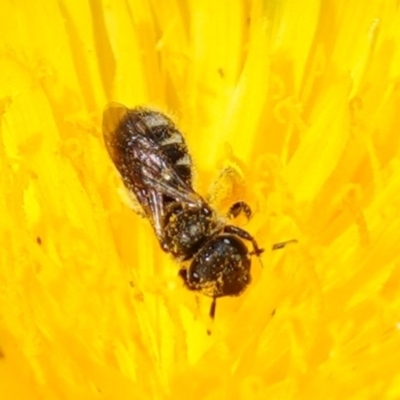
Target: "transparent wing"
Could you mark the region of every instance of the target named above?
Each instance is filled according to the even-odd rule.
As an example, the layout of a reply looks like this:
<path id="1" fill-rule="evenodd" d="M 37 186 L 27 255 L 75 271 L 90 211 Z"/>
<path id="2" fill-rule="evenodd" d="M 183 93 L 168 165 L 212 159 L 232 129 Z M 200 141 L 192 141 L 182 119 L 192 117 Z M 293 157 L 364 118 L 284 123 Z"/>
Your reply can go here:
<path id="1" fill-rule="evenodd" d="M 142 109 L 138 108 L 131 110 L 119 104 L 113 103 L 103 113 L 103 130 L 106 146 L 111 158 L 123 179 L 125 186 L 134 193 L 146 214 L 151 220 L 158 236 L 162 238 L 162 221 L 164 213 L 164 196 L 191 205 L 197 205 L 204 203 L 202 199 L 179 175 L 164 154 L 160 145 L 149 137 L 149 128 L 141 117 Z"/>

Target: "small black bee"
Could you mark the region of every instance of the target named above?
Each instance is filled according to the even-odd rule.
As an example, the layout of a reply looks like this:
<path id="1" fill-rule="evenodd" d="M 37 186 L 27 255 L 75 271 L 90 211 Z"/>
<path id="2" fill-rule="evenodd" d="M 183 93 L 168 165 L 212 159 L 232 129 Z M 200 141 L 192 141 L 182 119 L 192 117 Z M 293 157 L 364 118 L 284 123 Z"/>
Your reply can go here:
<path id="1" fill-rule="evenodd" d="M 126 186 L 136 197 L 146 216 L 151 222 L 162 249 L 173 256 L 182 266 L 179 274 L 188 289 L 200 292 L 213 299 L 209 315 L 214 318 L 217 298 L 225 296 L 236 296 L 242 293 L 251 281 L 250 269 L 252 255 L 259 256 L 263 251 L 252 236 L 247 232 L 222 220 L 202 197 L 192 189 L 192 161 L 183 137 L 174 124 L 168 117 L 156 111 L 145 108 L 130 109 L 118 104 L 111 104 L 105 111 L 103 117 L 103 130 L 107 149 Z M 231 215 L 236 216 L 242 207 L 248 215 L 250 210 L 245 203 L 239 202 L 231 208 Z M 250 242 L 253 249 L 249 251 L 244 241 Z"/>

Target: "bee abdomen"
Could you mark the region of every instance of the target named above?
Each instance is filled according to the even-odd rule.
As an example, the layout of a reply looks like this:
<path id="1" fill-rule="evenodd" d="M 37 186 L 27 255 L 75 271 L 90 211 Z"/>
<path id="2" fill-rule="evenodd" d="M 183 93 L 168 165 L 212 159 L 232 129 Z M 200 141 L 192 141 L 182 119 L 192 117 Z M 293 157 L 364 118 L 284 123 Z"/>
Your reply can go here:
<path id="1" fill-rule="evenodd" d="M 174 165 L 175 169 L 182 179 L 187 183 L 191 184 L 192 174 L 191 167 L 192 163 L 186 147 L 184 143 L 170 143 L 166 145 L 162 145 L 162 149 L 167 159 Z"/>
<path id="2" fill-rule="evenodd" d="M 167 160 L 172 164 L 179 175 L 185 182 L 191 186 L 192 182 L 192 162 L 184 139 L 181 133 L 176 128 L 173 122 L 167 117 L 154 111 L 141 109 L 140 112 L 142 121 L 143 121 L 148 129 L 147 135 L 156 143 L 159 145 Z"/>

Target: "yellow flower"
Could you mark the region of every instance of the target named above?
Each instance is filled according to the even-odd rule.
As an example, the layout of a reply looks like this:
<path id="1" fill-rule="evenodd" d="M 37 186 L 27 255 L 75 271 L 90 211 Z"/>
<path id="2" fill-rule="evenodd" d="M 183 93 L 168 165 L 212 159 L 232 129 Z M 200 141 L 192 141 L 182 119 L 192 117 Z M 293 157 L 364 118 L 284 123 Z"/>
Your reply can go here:
<path id="1" fill-rule="evenodd" d="M 0 6 L 0 241 L 0 399 L 323 399 L 400 399 L 399 349 L 400 345 L 400 275 L 399 258 L 400 229 L 399 92 L 400 60 L 400 13 L 396 0 L 317 2 L 269 1 L 123 0 L 117 1 L 2 2 Z M 122 184 L 107 154 L 101 132 L 101 113 L 110 100 L 130 106 L 149 105 L 171 114 L 184 133 L 196 164 L 196 189 L 204 196 L 220 174 L 214 205 L 223 213 L 230 202 L 244 198 L 255 212 L 246 228 L 266 250 L 261 261 L 253 259 L 253 282 L 243 296 L 219 299 L 212 335 L 207 335 L 209 299 L 186 290 L 177 276 L 179 266 L 160 249 L 148 221 L 139 218 L 120 197 Z M 272 244 L 295 238 L 299 242 L 272 253 Z"/>

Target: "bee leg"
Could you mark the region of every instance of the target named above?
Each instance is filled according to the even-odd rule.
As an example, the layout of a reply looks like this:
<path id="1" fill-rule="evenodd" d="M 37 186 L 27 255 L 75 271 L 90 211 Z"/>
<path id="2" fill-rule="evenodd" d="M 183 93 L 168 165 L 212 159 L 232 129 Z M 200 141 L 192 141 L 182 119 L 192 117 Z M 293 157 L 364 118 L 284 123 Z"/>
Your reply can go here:
<path id="1" fill-rule="evenodd" d="M 214 321 L 215 317 L 216 307 L 216 299 L 214 296 L 210 307 L 210 309 L 209 314 L 211 322 Z M 207 330 L 207 334 L 210 335 L 211 333 L 211 328 L 208 328 Z"/>
<path id="2" fill-rule="evenodd" d="M 232 204 L 232 205 L 229 209 L 229 210 L 227 214 L 228 218 L 233 219 L 237 218 L 242 212 L 246 217 L 249 221 L 252 215 L 252 211 L 249 205 L 243 201 L 239 201 Z"/>
<path id="3" fill-rule="evenodd" d="M 216 208 L 224 211 L 228 209 L 232 201 L 236 201 L 242 197 L 239 197 L 246 192 L 246 182 L 244 178 L 244 175 L 240 167 L 235 163 L 227 163 L 220 171 L 218 176 L 213 181 L 208 191 L 206 198 L 207 203 L 211 204 Z"/>
<path id="4" fill-rule="evenodd" d="M 259 256 L 264 252 L 264 249 L 259 248 L 259 247 L 256 241 L 249 233 L 242 229 L 238 227 L 231 225 L 226 225 L 223 230 L 226 233 L 228 233 L 236 235 L 245 240 L 247 240 L 251 242 L 253 246 L 253 252 L 250 253 L 250 255 L 254 255 Z"/>
<path id="5" fill-rule="evenodd" d="M 210 323 L 211 323 L 209 328 L 207 328 L 207 335 L 210 335 L 212 331 L 211 330 L 211 325 L 215 318 L 216 306 L 216 297 L 213 297 L 213 299 L 210 308 L 209 315 L 210 319 Z M 183 268 L 179 270 L 179 276 L 181 277 L 184 282 L 185 285 L 189 290 L 193 290 L 193 288 L 189 286 L 187 278 L 187 269 Z"/>
<path id="6" fill-rule="evenodd" d="M 210 313 L 209 314 L 211 319 L 213 320 L 215 319 L 216 305 L 216 299 L 214 296 L 211 304 L 210 311 Z"/>
<path id="7" fill-rule="evenodd" d="M 180 269 L 178 274 L 182 279 L 186 287 L 190 290 L 191 290 L 191 289 L 188 283 L 187 276 L 187 269 L 185 268 L 181 268 L 183 269 Z"/>

